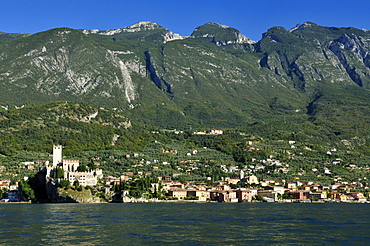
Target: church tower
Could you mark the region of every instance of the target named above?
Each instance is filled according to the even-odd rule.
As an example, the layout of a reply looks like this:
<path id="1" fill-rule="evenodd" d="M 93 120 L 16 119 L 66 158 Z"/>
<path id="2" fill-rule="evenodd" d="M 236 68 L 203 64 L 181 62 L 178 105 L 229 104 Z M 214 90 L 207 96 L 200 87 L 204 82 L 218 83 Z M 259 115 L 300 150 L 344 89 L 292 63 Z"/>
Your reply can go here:
<path id="1" fill-rule="evenodd" d="M 53 167 L 57 166 L 58 164 L 62 162 L 62 146 L 60 145 L 53 145 Z"/>
<path id="2" fill-rule="evenodd" d="M 244 172 L 242 169 L 240 172 L 240 180 L 242 181 L 244 178 Z"/>

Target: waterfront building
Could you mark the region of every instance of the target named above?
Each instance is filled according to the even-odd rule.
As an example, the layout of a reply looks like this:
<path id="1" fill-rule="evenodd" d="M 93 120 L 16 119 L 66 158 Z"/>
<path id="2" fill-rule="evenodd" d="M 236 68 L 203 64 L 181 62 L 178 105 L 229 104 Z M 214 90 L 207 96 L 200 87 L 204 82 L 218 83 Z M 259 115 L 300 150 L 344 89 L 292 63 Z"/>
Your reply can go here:
<path id="1" fill-rule="evenodd" d="M 252 192 L 250 189 L 242 188 L 240 188 L 240 189 L 236 191 L 236 194 L 239 202 L 251 202 L 253 197 Z"/>
<path id="2" fill-rule="evenodd" d="M 179 188 L 170 188 L 172 189 L 168 190 L 168 195 L 169 197 L 173 197 L 179 199 L 183 199 L 187 197 L 187 194 L 188 190 Z"/>

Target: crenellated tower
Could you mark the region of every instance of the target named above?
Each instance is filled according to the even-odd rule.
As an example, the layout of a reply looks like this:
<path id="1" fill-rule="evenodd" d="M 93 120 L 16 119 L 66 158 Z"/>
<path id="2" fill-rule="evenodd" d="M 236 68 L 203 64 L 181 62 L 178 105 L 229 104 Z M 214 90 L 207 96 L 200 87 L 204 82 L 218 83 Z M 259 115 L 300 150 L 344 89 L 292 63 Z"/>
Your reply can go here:
<path id="1" fill-rule="evenodd" d="M 59 164 L 62 163 L 62 145 L 53 145 L 53 167 L 55 167 Z"/>

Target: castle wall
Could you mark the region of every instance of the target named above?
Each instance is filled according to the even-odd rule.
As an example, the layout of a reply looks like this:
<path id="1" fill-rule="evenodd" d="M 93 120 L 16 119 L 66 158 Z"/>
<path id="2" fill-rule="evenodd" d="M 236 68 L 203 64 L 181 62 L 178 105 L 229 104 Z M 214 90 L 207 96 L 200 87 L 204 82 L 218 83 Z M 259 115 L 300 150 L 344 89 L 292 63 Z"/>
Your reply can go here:
<path id="1" fill-rule="evenodd" d="M 94 176 L 94 171 L 89 171 L 85 172 L 67 172 L 66 175 L 66 180 L 67 178 L 72 185 L 76 180 L 78 180 L 80 185 L 83 186 L 95 186 L 97 183 L 97 178 L 98 177 Z"/>
<path id="2" fill-rule="evenodd" d="M 63 170 L 66 171 L 76 171 L 79 165 L 79 160 L 63 160 Z"/>

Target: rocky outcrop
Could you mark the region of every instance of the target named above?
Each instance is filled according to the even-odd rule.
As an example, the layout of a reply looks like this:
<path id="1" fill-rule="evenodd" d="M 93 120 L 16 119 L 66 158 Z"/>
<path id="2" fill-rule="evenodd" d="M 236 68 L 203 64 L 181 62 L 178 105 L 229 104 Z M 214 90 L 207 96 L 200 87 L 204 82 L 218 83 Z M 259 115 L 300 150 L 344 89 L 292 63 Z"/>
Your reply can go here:
<path id="1" fill-rule="evenodd" d="M 58 191 L 57 184 L 54 182 L 50 181 L 46 183 L 46 188 L 48 197 L 48 201 L 54 203 L 75 203 L 78 202 L 74 199 L 68 196 L 62 196 Z"/>
<path id="2" fill-rule="evenodd" d="M 305 90 L 305 81 L 306 83 L 305 75 L 298 64 L 296 60 L 292 62 L 289 62 L 289 60 L 288 56 L 280 51 L 278 51 L 270 54 L 266 54 L 260 61 L 259 63 L 261 67 L 266 68 L 273 72 L 277 75 L 280 76 L 282 75 L 280 71 L 278 70 L 280 70 L 284 71 L 287 76 L 294 81 L 294 87 L 304 92 Z"/>
<path id="3" fill-rule="evenodd" d="M 77 191 L 76 195 L 69 193 L 63 189 L 59 188 L 56 181 L 50 181 L 46 184 L 46 188 L 48 197 L 48 201 L 54 203 L 100 203 L 101 199 L 92 195 L 86 196 L 86 194 L 85 193 L 82 197 Z"/>
<path id="4" fill-rule="evenodd" d="M 171 94 L 173 94 L 173 92 L 170 84 L 163 78 L 159 78 L 157 74 L 156 70 L 152 62 L 151 56 L 149 51 L 147 51 L 143 54 L 145 54 L 146 62 L 146 68 L 149 76 L 152 82 L 161 90 L 163 90 Z M 165 87 L 162 85 L 162 81 L 164 83 Z"/>
<path id="5" fill-rule="evenodd" d="M 344 34 L 338 39 L 333 41 L 332 43 L 329 47 L 332 52 L 337 56 L 340 62 L 346 71 L 349 77 L 357 84 L 361 87 L 364 85 L 360 76 L 356 71 L 356 67 L 352 66 L 348 60 L 346 55 L 343 53 L 343 49 L 346 50 L 356 51 L 358 53 L 359 51 L 355 46 L 353 42 L 351 42 L 348 36 Z"/>
<path id="6" fill-rule="evenodd" d="M 74 199 L 76 200 L 75 201 L 78 203 L 100 203 L 101 201 L 101 199 L 97 197 L 82 198 L 78 197 Z"/>

